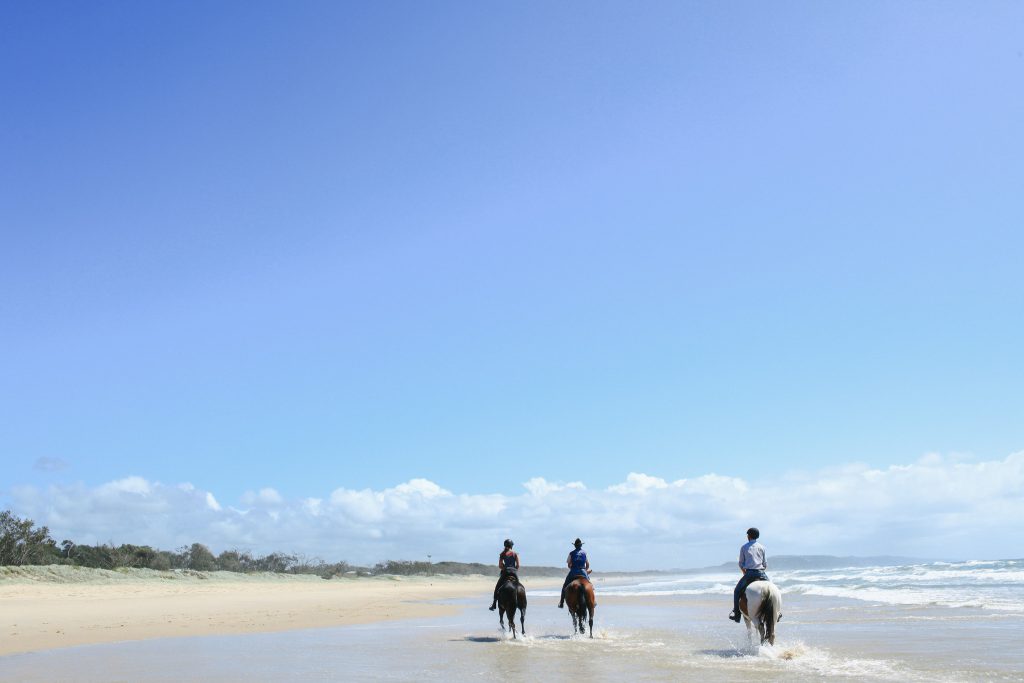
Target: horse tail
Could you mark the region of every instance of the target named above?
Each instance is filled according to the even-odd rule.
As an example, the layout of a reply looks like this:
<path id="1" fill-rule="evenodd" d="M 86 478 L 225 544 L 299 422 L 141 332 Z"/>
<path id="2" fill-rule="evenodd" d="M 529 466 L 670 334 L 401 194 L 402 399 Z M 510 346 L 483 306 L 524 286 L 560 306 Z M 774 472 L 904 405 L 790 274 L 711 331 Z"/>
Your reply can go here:
<path id="1" fill-rule="evenodd" d="M 781 606 L 781 597 L 778 590 L 774 584 L 766 581 L 767 585 L 764 590 L 761 602 L 756 615 L 764 626 L 765 630 L 765 639 L 774 645 L 775 633 L 775 627 L 779 610 Z"/>

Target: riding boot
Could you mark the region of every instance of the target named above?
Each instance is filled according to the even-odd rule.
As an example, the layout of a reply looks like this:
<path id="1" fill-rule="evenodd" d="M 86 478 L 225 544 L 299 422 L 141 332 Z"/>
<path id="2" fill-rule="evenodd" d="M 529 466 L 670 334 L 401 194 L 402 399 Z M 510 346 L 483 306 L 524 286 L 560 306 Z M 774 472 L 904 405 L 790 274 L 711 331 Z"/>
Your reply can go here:
<path id="1" fill-rule="evenodd" d="M 493 601 L 491 606 L 488 609 L 491 611 L 495 611 L 496 609 L 496 601 Z"/>
<path id="2" fill-rule="evenodd" d="M 739 610 L 735 610 L 729 615 L 729 619 L 730 619 L 737 623 L 741 622 L 741 616 Z"/>

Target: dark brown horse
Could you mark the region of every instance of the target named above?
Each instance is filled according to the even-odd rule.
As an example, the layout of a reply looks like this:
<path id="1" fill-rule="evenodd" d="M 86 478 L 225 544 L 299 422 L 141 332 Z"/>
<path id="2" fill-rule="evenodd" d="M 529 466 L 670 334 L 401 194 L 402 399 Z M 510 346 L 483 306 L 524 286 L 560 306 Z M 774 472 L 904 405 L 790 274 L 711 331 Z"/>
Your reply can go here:
<path id="1" fill-rule="evenodd" d="M 574 631 L 583 634 L 587 632 L 585 621 L 589 619 L 590 637 L 593 638 L 593 625 L 596 602 L 593 585 L 587 578 L 579 577 L 570 582 L 565 590 L 565 602 L 572 617 Z"/>
<path id="2" fill-rule="evenodd" d="M 527 605 L 527 601 L 525 588 L 520 584 L 515 576 L 510 576 L 504 585 L 498 590 L 498 603 L 499 621 L 504 631 L 505 627 L 504 620 L 507 615 L 510 630 L 516 639 L 515 614 L 518 607 L 520 614 L 521 631 L 525 636 L 525 613 Z"/>

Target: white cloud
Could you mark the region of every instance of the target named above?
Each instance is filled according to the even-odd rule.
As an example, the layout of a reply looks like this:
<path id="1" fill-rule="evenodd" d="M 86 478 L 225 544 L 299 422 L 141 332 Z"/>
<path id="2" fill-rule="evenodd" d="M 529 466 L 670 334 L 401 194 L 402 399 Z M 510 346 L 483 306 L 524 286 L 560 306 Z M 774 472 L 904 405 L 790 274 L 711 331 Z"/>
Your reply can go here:
<path id="1" fill-rule="evenodd" d="M 418 478 L 395 487 L 395 491 L 404 495 L 417 495 L 427 499 L 451 496 L 450 492 L 443 489 L 429 480 Z"/>
<path id="2" fill-rule="evenodd" d="M 855 464 L 813 472 L 792 472 L 772 479 L 750 481 L 714 474 L 672 481 L 644 473 L 630 472 L 622 483 L 594 490 L 579 482 L 559 483 L 536 477 L 524 482 L 521 494 L 455 493 L 427 479 L 414 479 L 383 490 L 336 488 L 326 496 L 288 500 L 272 487 L 242 495 L 244 510 L 219 504 L 213 493 L 188 484 L 168 485 L 132 476 L 91 487 L 83 485 L 13 488 L 7 497 L 14 512 L 49 526 L 54 536 L 84 543 L 133 542 L 172 548 L 199 540 L 218 550 L 238 547 L 258 552 L 283 551 L 368 564 L 388 558 L 425 558 L 491 562 L 504 537 L 514 537 L 526 563 L 560 565 L 573 537 L 583 537 L 597 567 L 626 569 L 694 566 L 730 560 L 749 525 L 758 525 L 772 553 L 896 554 L 926 557 L 992 558 L 1014 554 L 993 521 L 1019 519 L 1024 513 L 1024 451 L 1000 460 L 973 462 L 963 457 L 930 454 L 914 462 L 877 469 Z"/>
<path id="3" fill-rule="evenodd" d="M 611 486 L 608 490 L 612 492 L 626 495 L 641 494 L 653 490 L 668 488 L 668 484 L 663 479 L 639 473 L 629 473 L 625 482 L 617 485 Z"/>
<path id="4" fill-rule="evenodd" d="M 148 496 L 151 492 L 151 488 L 149 482 L 138 476 L 132 476 L 110 482 L 99 487 L 98 491 L 105 496 L 115 496 L 121 493 L 135 494 L 141 496 Z M 186 485 L 181 487 L 184 490 L 188 491 L 190 487 Z"/>
<path id="5" fill-rule="evenodd" d="M 258 492 L 246 491 L 240 499 L 245 505 L 266 507 L 279 505 L 284 503 L 284 499 L 274 488 L 261 488 Z"/>

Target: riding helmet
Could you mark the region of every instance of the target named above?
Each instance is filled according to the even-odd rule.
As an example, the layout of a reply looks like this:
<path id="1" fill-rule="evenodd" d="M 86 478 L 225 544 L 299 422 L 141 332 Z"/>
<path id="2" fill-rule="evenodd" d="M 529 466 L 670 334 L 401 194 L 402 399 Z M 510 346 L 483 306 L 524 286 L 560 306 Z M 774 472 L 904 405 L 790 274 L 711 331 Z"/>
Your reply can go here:
<path id="1" fill-rule="evenodd" d="M 510 539 L 505 539 L 504 542 L 504 547 L 506 548 L 510 548 L 510 549 L 514 546 L 514 542 Z"/>

